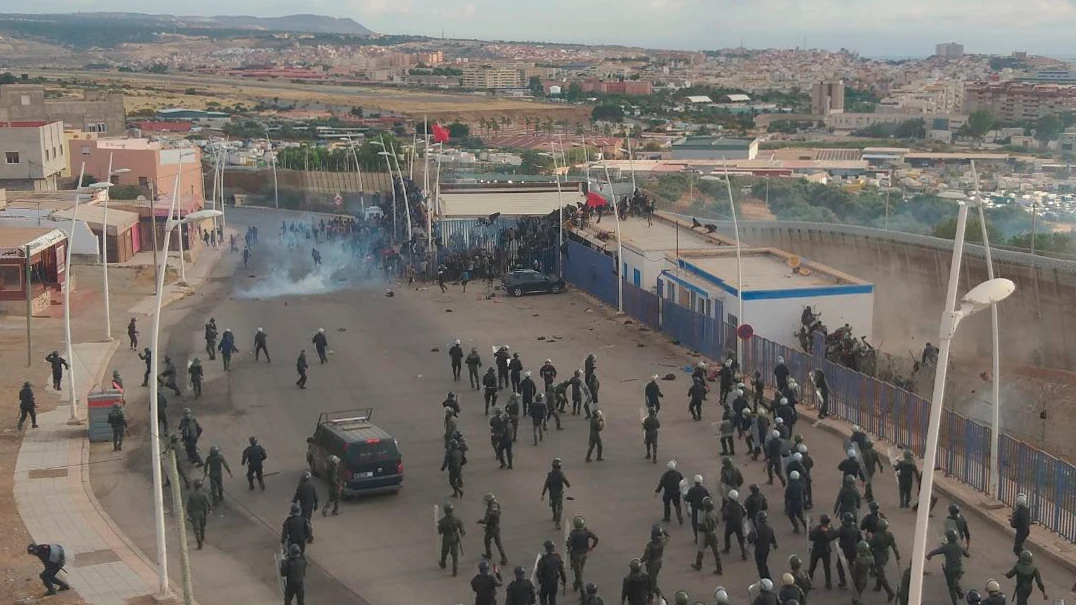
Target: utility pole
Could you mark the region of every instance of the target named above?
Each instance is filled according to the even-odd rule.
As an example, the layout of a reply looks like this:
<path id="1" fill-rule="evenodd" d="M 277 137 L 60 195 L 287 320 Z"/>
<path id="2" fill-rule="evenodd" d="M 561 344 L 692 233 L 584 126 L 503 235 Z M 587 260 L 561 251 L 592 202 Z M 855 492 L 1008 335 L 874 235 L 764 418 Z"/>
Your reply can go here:
<path id="1" fill-rule="evenodd" d="M 32 268 L 31 249 L 29 243 L 25 247 L 26 272 L 25 277 L 26 301 L 26 325 L 27 347 L 27 367 L 32 367 L 31 323 L 32 313 Z"/>

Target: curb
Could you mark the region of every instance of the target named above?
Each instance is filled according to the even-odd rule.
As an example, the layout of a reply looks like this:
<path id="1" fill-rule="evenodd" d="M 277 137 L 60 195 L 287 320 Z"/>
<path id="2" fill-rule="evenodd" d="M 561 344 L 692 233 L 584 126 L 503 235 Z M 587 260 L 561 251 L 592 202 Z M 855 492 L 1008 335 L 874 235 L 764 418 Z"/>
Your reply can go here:
<path id="1" fill-rule="evenodd" d="M 988 495 L 975 491 L 977 498 L 970 498 L 960 490 L 947 484 L 951 482 L 963 485 L 956 480 L 943 475 L 934 479 L 933 490 L 962 505 L 961 512 L 971 511 L 977 518 L 990 524 L 1010 538 L 1015 540 L 1015 531 L 1006 523 L 989 513 L 989 509 L 983 506 L 985 500 L 994 501 Z M 802 419 L 811 419 L 813 427 L 846 439 L 852 435 L 850 423 L 832 416 L 833 422 L 828 419 L 819 422 L 815 410 L 801 408 L 797 411 Z M 1042 556 L 1072 573 L 1076 573 L 1076 562 L 1036 540 L 1034 524 L 1032 534 L 1025 543 L 1025 548 L 1032 551 L 1038 556 Z M 886 440 L 872 436 L 877 442 L 892 443 Z M 1012 510 L 1006 505 L 1001 505 L 1005 510 Z"/>

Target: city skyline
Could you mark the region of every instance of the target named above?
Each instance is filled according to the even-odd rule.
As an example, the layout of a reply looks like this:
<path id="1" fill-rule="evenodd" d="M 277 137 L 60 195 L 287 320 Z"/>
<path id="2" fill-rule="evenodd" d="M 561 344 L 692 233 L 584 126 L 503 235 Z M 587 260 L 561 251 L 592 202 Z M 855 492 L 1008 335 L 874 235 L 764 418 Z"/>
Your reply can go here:
<path id="1" fill-rule="evenodd" d="M 274 0 L 267 2 L 236 0 L 230 3 L 228 14 L 270 17 L 301 13 L 350 18 L 379 33 L 487 40 L 629 46 L 676 50 L 705 50 L 743 46 L 747 48 L 788 48 L 803 47 L 830 50 L 849 49 L 867 57 L 929 57 L 938 42 L 955 41 L 964 44 L 967 53 L 1006 54 L 1019 49 L 1038 55 L 1069 57 L 1076 55 L 1068 34 L 1076 20 L 1076 0 L 1029 0 L 1016 6 L 1006 0 L 957 0 L 940 4 L 925 0 L 909 0 L 898 5 L 868 0 L 817 0 L 808 6 L 800 0 L 727 0 L 716 6 L 703 0 L 621 0 L 614 8 L 608 0 L 586 3 L 552 0 L 542 4 L 512 0 L 466 0 L 448 3 L 436 0 Z M 35 4 L 13 3 L 5 9 L 13 12 L 144 12 L 146 5 L 137 0 L 56 0 L 43 11 Z M 202 0 L 190 0 L 172 14 L 212 16 L 221 14 L 219 3 Z M 664 19 L 668 26 L 657 29 L 652 26 L 656 18 Z"/>

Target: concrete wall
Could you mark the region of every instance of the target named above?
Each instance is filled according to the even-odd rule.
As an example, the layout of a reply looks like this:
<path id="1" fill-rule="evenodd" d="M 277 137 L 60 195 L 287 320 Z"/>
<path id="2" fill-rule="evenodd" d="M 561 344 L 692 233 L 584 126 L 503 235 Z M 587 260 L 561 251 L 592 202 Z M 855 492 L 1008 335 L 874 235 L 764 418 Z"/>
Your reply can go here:
<path id="1" fill-rule="evenodd" d="M 122 134 L 126 127 L 126 116 L 123 93 L 110 93 L 103 91 L 84 91 L 82 97 L 45 98 L 45 88 L 40 85 L 13 84 L 0 86 L 0 121 L 30 121 L 34 120 L 59 121 L 70 127 L 90 132 L 101 132 L 116 135 Z"/>
<path id="2" fill-rule="evenodd" d="M 945 240 L 855 227 L 805 223 L 740 222 L 742 239 L 752 244 L 774 246 L 875 283 L 875 311 L 873 321 L 873 345 L 898 356 L 908 351 L 918 356 L 926 342 L 936 342 L 950 266 L 952 243 Z M 1076 262 L 1062 262 L 1015 252 L 995 251 L 995 275 L 1013 280 L 1018 285 L 1015 294 L 999 306 L 1002 363 L 1064 369 L 1076 368 L 1076 287 Z M 990 344 L 990 314 L 983 312 L 964 321 L 953 343 L 954 357 L 986 359 L 984 370 L 989 370 Z M 967 246 L 960 276 L 962 293 L 988 278 L 980 247 Z M 832 329 L 844 323 L 826 312 L 821 319 Z M 852 320 L 853 330 L 863 330 Z"/>
<path id="3" fill-rule="evenodd" d="M 24 127 L 0 128 L 0 179 L 43 180 L 54 179 L 63 169 L 66 162 L 66 152 L 64 141 L 62 124 L 57 122 L 39 127 Z M 18 163 L 8 163 L 7 153 L 18 153 Z"/>

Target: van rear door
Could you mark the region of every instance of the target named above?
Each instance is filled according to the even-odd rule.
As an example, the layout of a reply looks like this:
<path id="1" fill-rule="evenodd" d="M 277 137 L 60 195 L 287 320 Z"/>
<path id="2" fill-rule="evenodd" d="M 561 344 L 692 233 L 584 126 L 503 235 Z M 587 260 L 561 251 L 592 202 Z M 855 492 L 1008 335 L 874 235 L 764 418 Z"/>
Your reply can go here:
<path id="1" fill-rule="evenodd" d="M 383 477 L 397 475 L 400 456 L 395 440 L 391 439 L 369 439 L 369 440 L 350 443 L 347 449 L 347 465 L 352 474 L 353 479 L 361 482 L 375 480 Z"/>

